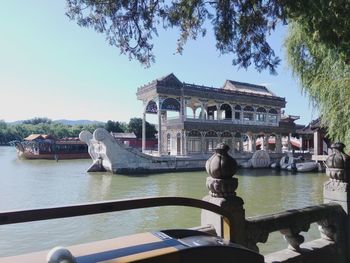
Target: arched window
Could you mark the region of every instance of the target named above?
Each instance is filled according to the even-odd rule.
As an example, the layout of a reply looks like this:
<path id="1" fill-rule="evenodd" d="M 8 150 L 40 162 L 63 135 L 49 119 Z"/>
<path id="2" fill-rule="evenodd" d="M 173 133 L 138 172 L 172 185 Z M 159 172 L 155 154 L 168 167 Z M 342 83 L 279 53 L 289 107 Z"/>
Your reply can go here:
<path id="1" fill-rule="evenodd" d="M 261 122 L 266 122 L 266 109 L 261 107 L 260 106 L 257 110 L 256 117 L 256 121 Z"/>
<path id="2" fill-rule="evenodd" d="M 157 114 L 158 110 L 156 102 L 155 103 L 152 99 L 151 101 L 149 101 L 146 107 L 146 113 L 153 114 Z"/>
<path id="3" fill-rule="evenodd" d="M 253 107 L 249 106 L 245 106 L 243 110 L 244 111 L 243 114 L 243 120 L 246 121 L 253 121 L 254 119 L 254 112 L 253 114 L 254 110 Z"/>
<path id="4" fill-rule="evenodd" d="M 197 130 L 192 130 L 188 133 L 188 137 L 201 137 L 201 133 Z"/>
<path id="5" fill-rule="evenodd" d="M 231 132 L 227 131 L 224 131 L 221 135 L 221 137 L 227 137 L 231 138 L 232 136 Z"/>
<path id="6" fill-rule="evenodd" d="M 208 106 L 207 109 L 207 115 L 208 119 L 212 119 L 213 120 L 217 119 L 217 106 L 215 105 L 213 106 Z"/>
<path id="7" fill-rule="evenodd" d="M 245 106 L 243 110 L 245 111 L 249 111 L 253 112 L 254 111 L 253 107 L 249 106 Z"/>
<path id="8" fill-rule="evenodd" d="M 276 124 L 277 122 L 277 117 L 278 113 L 277 110 L 273 109 L 270 109 L 269 111 L 268 118 L 268 122 L 272 124 Z"/>
<path id="9" fill-rule="evenodd" d="M 164 110 L 175 111 L 179 112 L 180 110 L 180 104 L 178 100 L 173 98 L 166 98 L 163 102 L 161 106 L 161 109 Z"/>
<path id="10" fill-rule="evenodd" d="M 208 137 L 217 137 L 217 133 L 214 131 L 208 131 L 205 136 Z"/>
<path id="11" fill-rule="evenodd" d="M 225 103 L 221 105 L 220 110 L 222 111 L 221 115 L 221 119 L 232 119 L 232 110 L 230 105 Z"/>

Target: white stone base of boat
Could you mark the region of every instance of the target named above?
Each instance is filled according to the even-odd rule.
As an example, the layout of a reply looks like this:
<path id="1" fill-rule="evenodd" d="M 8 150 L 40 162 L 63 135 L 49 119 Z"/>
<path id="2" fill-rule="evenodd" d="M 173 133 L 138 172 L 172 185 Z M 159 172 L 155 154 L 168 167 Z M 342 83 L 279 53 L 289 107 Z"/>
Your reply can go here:
<path id="1" fill-rule="evenodd" d="M 296 163 L 296 170 L 299 172 L 307 172 L 318 171 L 318 164 L 315 162 L 305 162 L 301 163 Z"/>
<path id="2" fill-rule="evenodd" d="M 269 153 L 263 150 L 259 150 L 255 152 L 254 153 L 252 157 L 251 162 L 251 163 L 254 168 L 266 168 L 270 166 L 271 162 L 270 158 Z"/>
<path id="3" fill-rule="evenodd" d="M 92 135 L 89 131 L 82 131 L 79 136 L 80 140 L 88 144 L 88 151 L 93 161 L 92 165 L 88 171 L 91 172 L 107 171 L 119 174 L 137 174 L 161 172 L 192 171 L 205 169 L 205 162 L 212 154 L 184 156 L 154 156 L 145 154 L 118 141 L 106 130 L 102 128 L 97 128 Z M 252 153 L 244 153 L 234 157 L 237 161 L 240 164 L 252 158 Z M 280 159 L 282 155 L 276 154 L 275 159 Z"/>

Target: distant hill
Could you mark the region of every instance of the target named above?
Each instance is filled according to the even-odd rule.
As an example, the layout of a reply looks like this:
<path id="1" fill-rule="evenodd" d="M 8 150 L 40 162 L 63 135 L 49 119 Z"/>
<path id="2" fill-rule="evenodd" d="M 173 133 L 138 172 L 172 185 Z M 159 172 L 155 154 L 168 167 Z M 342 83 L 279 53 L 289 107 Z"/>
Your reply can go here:
<path id="1" fill-rule="evenodd" d="M 61 119 L 59 120 L 55 120 L 52 122 L 57 123 L 61 123 L 61 124 L 74 126 L 75 125 L 83 125 L 94 124 L 98 124 L 105 123 L 100 121 L 83 120 L 71 120 Z"/>
<path id="2" fill-rule="evenodd" d="M 60 123 L 66 125 L 70 125 L 72 126 L 79 125 L 98 124 L 105 123 L 100 121 L 82 120 L 73 120 L 61 119 L 59 120 L 54 120 L 51 122 L 56 123 Z M 23 122 L 23 120 L 17 120 L 19 121 L 8 122 L 8 124 L 22 124 Z"/>

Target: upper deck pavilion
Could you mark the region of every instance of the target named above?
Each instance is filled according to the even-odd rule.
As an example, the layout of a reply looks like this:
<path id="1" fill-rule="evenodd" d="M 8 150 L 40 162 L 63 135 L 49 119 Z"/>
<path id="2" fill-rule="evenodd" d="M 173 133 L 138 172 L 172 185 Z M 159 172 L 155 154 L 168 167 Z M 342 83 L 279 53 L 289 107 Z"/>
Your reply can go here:
<path id="1" fill-rule="evenodd" d="M 285 98 L 277 96 L 267 88 L 264 86 L 240 82 L 230 80 L 226 80 L 224 84 L 221 88 L 216 88 L 212 87 L 182 82 L 172 73 L 164 77 L 155 80 L 138 88 L 137 93 L 137 98 L 146 102 L 158 96 L 192 97 L 194 97 L 206 100 L 227 101 L 238 103 L 256 104 L 284 108 L 286 104 Z"/>

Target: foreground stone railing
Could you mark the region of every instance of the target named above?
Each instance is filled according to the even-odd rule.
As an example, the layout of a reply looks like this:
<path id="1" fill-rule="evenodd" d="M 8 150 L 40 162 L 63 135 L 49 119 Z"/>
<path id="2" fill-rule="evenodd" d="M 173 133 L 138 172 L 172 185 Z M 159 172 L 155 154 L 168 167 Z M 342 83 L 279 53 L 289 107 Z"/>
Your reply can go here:
<path id="1" fill-rule="evenodd" d="M 331 177 L 324 185 L 324 204 L 280 212 L 268 215 L 246 218 L 242 199 L 235 194 L 238 186 L 238 179 L 233 177 L 237 169 L 237 162 L 227 154 L 228 146 L 224 144 L 218 145 L 215 154 L 207 161 L 206 169 L 210 177 L 207 178 L 207 186 L 209 190 L 209 194 L 204 200 L 222 207 L 233 213 L 232 239 L 236 242 L 253 250 L 259 251 L 257 243 L 266 243 L 270 233 L 278 231 L 283 235 L 288 248 L 265 256 L 265 262 L 350 262 L 349 241 L 349 228 L 350 220 L 348 211 L 350 203 L 348 179 L 350 175 L 350 157 L 343 152 L 345 146 L 340 143 L 332 144 L 333 154 L 329 156 L 326 162 L 327 168 L 326 172 Z M 221 234 L 224 228 L 224 220 L 210 212 L 202 211 L 202 225 L 209 224 L 214 226 L 217 234 Z M 312 223 L 318 223 L 321 238 L 304 244 L 304 237 L 299 233 L 308 231 Z"/>
<path id="2" fill-rule="evenodd" d="M 276 231 L 280 231 L 286 241 L 289 245 L 288 248 L 292 250 L 298 251 L 300 250 L 300 246 L 304 241 L 304 237 L 299 233 L 308 231 L 312 223 L 318 223 L 323 237 L 328 240 L 336 241 L 336 234 L 341 230 L 337 228 L 340 222 L 337 222 L 338 218 L 343 215 L 343 210 L 339 204 L 331 203 L 316 206 L 312 206 L 300 209 L 290 210 L 278 213 L 267 215 L 247 218 L 247 225 L 246 229 L 247 237 L 247 246 L 252 249 L 259 251 L 258 247 L 255 245 L 258 243 L 264 243 L 267 241 L 269 234 Z"/>

